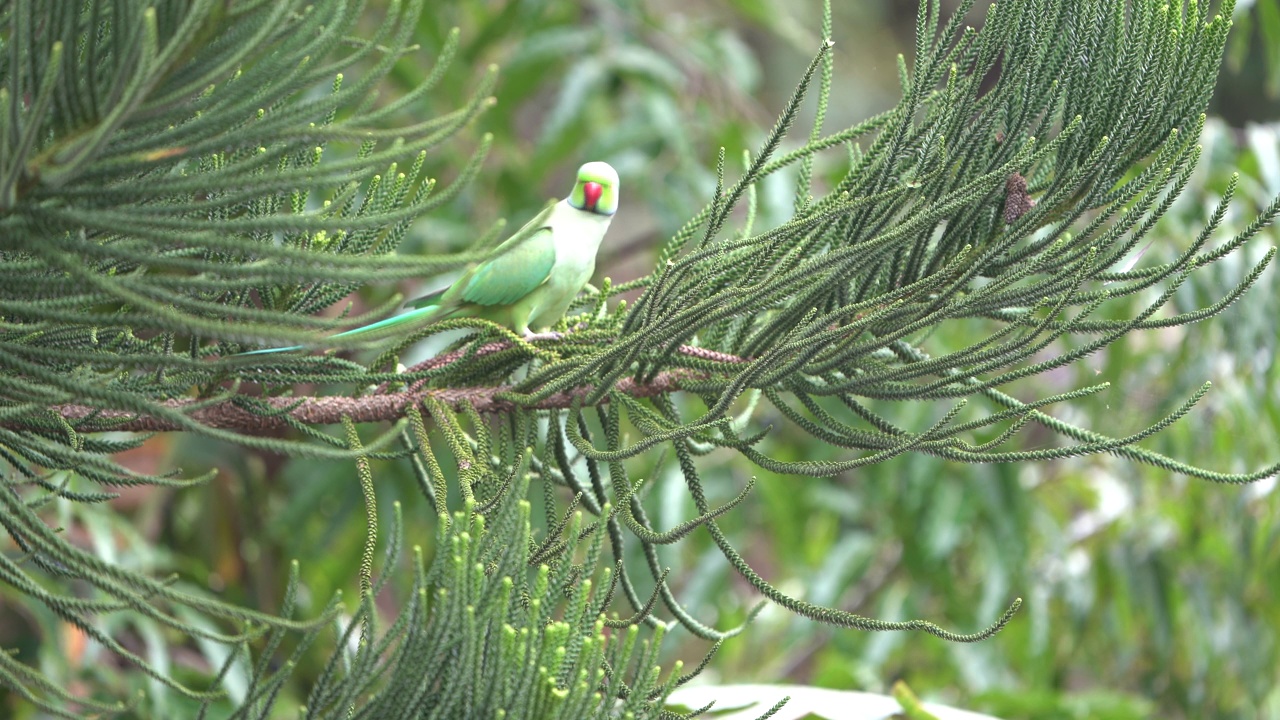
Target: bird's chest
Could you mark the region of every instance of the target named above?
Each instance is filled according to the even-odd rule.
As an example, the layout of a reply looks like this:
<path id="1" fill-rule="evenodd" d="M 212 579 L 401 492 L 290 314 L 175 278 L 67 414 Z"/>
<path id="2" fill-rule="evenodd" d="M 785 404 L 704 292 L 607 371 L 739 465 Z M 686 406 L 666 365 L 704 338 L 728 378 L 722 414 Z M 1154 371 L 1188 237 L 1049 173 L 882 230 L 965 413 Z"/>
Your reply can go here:
<path id="1" fill-rule="evenodd" d="M 553 239 L 555 251 L 555 262 L 547 282 L 557 290 L 577 293 L 593 274 L 596 256 L 603 233 L 602 228 L 603 224 L 577 210 L 570 213 L 565 213 L 566 217 L 557 218 Z"/>
<path id="2" fill-rule="evenodd" d="M 594 253 L 583 256 L 575 256 L 572 250 L 562 250 L 557 247 L 557 255 L 553 269 L 548 278 L 547 286 L 556 293 L 567 292 L 575 294 L 589 281 L 594 269 Z"/>

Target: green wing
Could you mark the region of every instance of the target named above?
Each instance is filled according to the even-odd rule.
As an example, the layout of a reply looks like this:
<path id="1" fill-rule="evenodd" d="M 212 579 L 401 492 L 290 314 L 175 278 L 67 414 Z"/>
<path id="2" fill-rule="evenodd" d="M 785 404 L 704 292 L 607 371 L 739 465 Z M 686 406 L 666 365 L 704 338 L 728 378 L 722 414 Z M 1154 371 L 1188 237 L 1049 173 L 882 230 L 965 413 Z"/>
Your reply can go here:
<path id="1" fill-rule="evenodd" d="M 440 304 L 471 303 L 481 305 L 501 305 L 514 303 L 546 281 L 555 262 L 554 246 L 551 229 L 547 223 L 556 202 L 551 202 L 541 212 L 491 252 L 489 257 L 464 275 L 451 288 L 437 291 L 408 302 L 405 306 L 424 307 Z"/>
<path id="2" fill-rule="evenodd" d="M 511 304 L 521 299 L 547 280 L 555 261 L 555 253 L 552 230 L 548 227 L 543 227 L 521 239 L 519 243 L 507 247 L 507 242 L 498 249 L 493 257 L 479 265 L 465 280 L 461 290 L 460 301 L 486 306 Z"/>

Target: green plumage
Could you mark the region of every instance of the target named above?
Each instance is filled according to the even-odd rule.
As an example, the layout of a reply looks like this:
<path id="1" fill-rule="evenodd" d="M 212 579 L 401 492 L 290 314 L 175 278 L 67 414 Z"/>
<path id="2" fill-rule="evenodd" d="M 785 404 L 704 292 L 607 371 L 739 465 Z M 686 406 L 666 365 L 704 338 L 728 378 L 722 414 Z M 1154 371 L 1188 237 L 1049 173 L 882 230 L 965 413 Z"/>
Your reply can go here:
<path id="1" fill-rule="evenodd" d="M 554 206 L 549 206 L 518 232 L 495 249 L 493 255 L 466 274 L 442 296 L 441 302 L 448 302 L 450 293 L 459 288 L 458 299 L 464 302 L 487 306 L 510 304 L 527 295 L 547 280 L 555 264 L 556 256 L 552 228 L 546 224 Z M 418 301 L 412 301 L 411 306 L 418 307 Z"/>
<path id="2" fill-rule="evenodd" d="M 412 323 L 418 325 L 454 317 L 480 317 L 502 324 L 521 334 L 530 334 L 530 327 L 546 328 L 561 318 L 593 273 L 597 251 L 618 204 L 618 179 L 614 169 L 602 161 L 583 164 L 569 198 L 551 204 L 491 252 L 487 258 L 465 272 L 452 286 L 405 303 L 412 311 L 332 336 L 345 337 Z M 253 351 L 242 354 L 250 355 L 299 350 L 302 345 Z"/>

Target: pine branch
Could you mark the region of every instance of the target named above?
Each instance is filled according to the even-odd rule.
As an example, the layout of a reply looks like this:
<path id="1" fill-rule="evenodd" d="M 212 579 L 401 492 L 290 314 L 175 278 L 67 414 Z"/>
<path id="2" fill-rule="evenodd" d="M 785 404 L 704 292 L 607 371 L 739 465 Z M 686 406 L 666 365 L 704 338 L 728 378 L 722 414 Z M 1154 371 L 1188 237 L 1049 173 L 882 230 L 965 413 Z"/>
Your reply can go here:
<path id="1" fill-rule="evenodd" d="M 570 408 L 591 394 L 595 388 L 588 386 L 555 393 L 530 404 L 518 403 L 503 397 L 515 387 L 505 385 L 496 387 L 424 388 L 357 397 L 327 396 L 297 396 L 254 399 L 262 408 L 247 409 L 242 400 L 227 400 L 213 404 L 191 399 L 166 400 L 162 407 L 180 412 L 207 428 L 230 430 L 250 435 L 283 431 L 302 423 L 308 425 L 329 425 L 342 423 L 345 418 L 360 423 L 401 420 L 411 407 L 418 406 L 429 398 L 439 401 L 451 410 L 460 412 L 466 405 L 483 414 L 514 412 L 518 409 L 544 410 Z M 188 429 L 167 419 L 118 410 L 105 410 L 83 405 L 55 405 L 50 409 L 69 422 L 77 432 L 125 431 L 130 432 L 170 432 Z M 649 382 L 641 383 L 629 378 L 620 381 L 611 387 L 616 392 L 639 398 L 678 391 L 683 380 L 706 380 L 706 375 L 688 370 L 675 370 L 661 373 Z M 24 424 L 0 420 L 0 426 L 22 429 Z"/>
<path id="2" fill-rule="evenodd" d="M 504 396 L 517 388 L 511 385 L 484 387 L 426 388 L 427 379 L 410 382 L 404 390 L 390 391 L 390 380 L 376 387 L 373 394 L 353 397 L 337 396 L 297 396 L 254 398 L 235 396 L 216 402 L 191 398 L 171 399 L 158 404 L 165 409 L 176 411 L 205 427 L 253 435 L 283 431 L 300 423 L 307 425 L 331 425 L 350 420 L 356 422 L 395 421 L 405 417 L 409 407 L 419 406 L 429 397 L 460 413 L 467 406 L 481 414 L 508 413 L 520 409 L 568 409 L 593 394 L 594 388 L 589 385 L 552 394 L 532 404 L 517 403 Z M 70 423 L 75 432 L 123 431 L 128 432 L 172 432 L 190 428 L 163 417 L 79 404 L 57 404 L 48 409 Z M 614 391 L 641 399 L 679 390 L 682 381 L 706 381 L 710 374 L 689 369 L 667 371 L 644 383 L 627 377 L 611 387 Z M 460 350 L 436 356 L 402 371 L 403 380 L 453 364 L 496 354 L 522 345 L 530 347 L 524 339 L 486 343 L 472 351 Z M 680 346 L 679 354 L 706 362 L 702 366 L 746 364 L 750 360 L 699 347 Z M 20 419 L 0 420 L 0 426 L 18 430 L 27 427 Z"/>

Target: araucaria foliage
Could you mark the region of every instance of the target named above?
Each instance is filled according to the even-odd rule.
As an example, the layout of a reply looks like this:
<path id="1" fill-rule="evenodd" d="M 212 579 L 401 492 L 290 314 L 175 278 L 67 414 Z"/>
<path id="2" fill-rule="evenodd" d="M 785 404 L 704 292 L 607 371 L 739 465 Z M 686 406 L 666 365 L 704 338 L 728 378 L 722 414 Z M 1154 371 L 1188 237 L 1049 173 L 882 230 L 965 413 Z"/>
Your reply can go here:
<path id="1" fill-rule="evenodd" d="M 381 349 L 369 363 L 328 355 L 235 356 L 262 344 L 319 343 L 330 331 L 386 315 L 393 306 L 334 321 L 315 315 L 368 283 L 427 277 L 465 265 L 472 255 L 415 257 L 395 253 L 412 220 L 451 200 L 483 163 L 488 139 L 447 187 L 427 177 L 432 152 L 491 106 L 496 68 L 480 72 L 473 99 L 455 111 L 408 125 L 398 120 L 452 69 L 458 32 L 438 51 L 434 71 L 419 88 L 392 100 L 377 97 L 379 83 L 403 57 L 426 61 L 410 39 L 424 1 L 393 2 L 376 28 L 358 25 L 364 5 L 336 0 L 226 2 L 222 0 L 6 1 L 0 4 L 0 519 L 10 543 L 0 556 L 2 598 L 81 629 L 99 649 L 151 679 L 144 698 L 47 675 L 31 659 L 0 652 L 0 678 L 17 697 L 58 714 L 106 713 L 165 694 L 245 717 L 269 717 L 298 663 L 323 658 L 302 714 L 308 717 L 656 717 L 682 675 L 655 669 L 666 617 L 715 647 L 743 628 L 713 628 L 680 605 L 654 548 L 705 530 L 747 582 L 770 600 L 816 621 L 865 630 L 922 630 L 955 642 L 986 639 L 1011 619 L 1018 601 L 984 630 L 962 635 L 923 620 L 886 623 L 786 596 L 751 568 L 715 520 L 749 493 L 715 507 L 700 482 L 698 456 L 727 447 L 769 471 L 822 478 L 912 452 L 977 463 L 1047 460 L 1103 452 L 1216 482 L 1243 483 L 1277 473 L 1279 465 L 1231 475 L 1142 449 L 1139 442 L 1190 412 L 1207 387 L 1141 432 L 1118 437 L 1055 417 L 1054 407 L 1104 387 L 1017 398 L 1009 384 L 1071 363 L 1133 332 L 1209 319 L 1241 295 L 1273 257 L 1271 252 L 1219 301 L 1194 313 L 1161 312 L 1189 274 L 1236 251 L 1280 211 L 1280 199 L 1236 237 L 1216 236 L 1233 184 L 1209 223 L 1171 263 L 1127 263 L 1189 180 L 1233 5 L 1114 0 L 1013 0 L 990 6 L 980 30 L 963 24 L 972 0 L 942 23 L 938 1 L 921 1 L 914 59 L 899 61 L 902 97 L 896 108 L 834 133 L 822 126 L 837 81 L 827 40 L 759 149 L 720 154 L 716 193 L 658 252 L 653 273 L 631 283 L 588 288 L 560 329 L 564 336 L 531 342 L 482 320 L 451 320 L 392 339 L 365 336 L 334 345 Z M 299 621 L 296 571 L 283 608 L 245 608 L 105 559 L 76 543 L 58 525 L 125 485 L 187 486 L 207 479 L 139 474 L 112 461 L 112 454 L 140 445 L 149 430 L 189 432 L 259 450 L 350 461 L 365 493 L 368 527 L 355 614 L 345 616 L 338 598 Z M 436 522 L 436 548 L 399 553 L 401 517 L 380 537 L 372 458 L 413 464 L 424 502 L 409 522 Z M 648 452 L 673 457 L 701 515 L 667 531 L 653 528 L 627 461 Z M 843 462 L 781 461 L 758 449 L 767 413 L 848 454 Z M 209 657 L 208 673 L 192 678 L 138 651 L 117 615 Z M 757 190 L 768 175 L 796 178 L 793 217 L 774 227 L 756 227 Z M 427 335 L 462 326 L 475 331 L 446 354 L 397 373 L 398 354 Z M 931 332 L 954 322 L 981 329 L 967 348 L 932 354 Z M 1042 425 L 1061 441 L 1035 451 L 1005 449 L 1027 425 Z M 937 404 L 934 424 L 906 428 L 893 415 L 894 404 Z M 546 510 L 545 531 L 531 525 L 530 485 Z M 814 125 L 795 132 L 805 98 L 817 99 Z M 376 439 L 362 441 L 357 423 L 393 421 Z M 1136 315 L 1116 316 L 1125 296 L 1151 298 Z M 385 565 L 375 573 L 378 538 L 389 538 Z M 329 388 L 324 396 L 286 395 L 299 386 Z M 396 597 L 394 618 L 374 598 Z M 640 289 L 633 305 L 612 299 Z"/>

